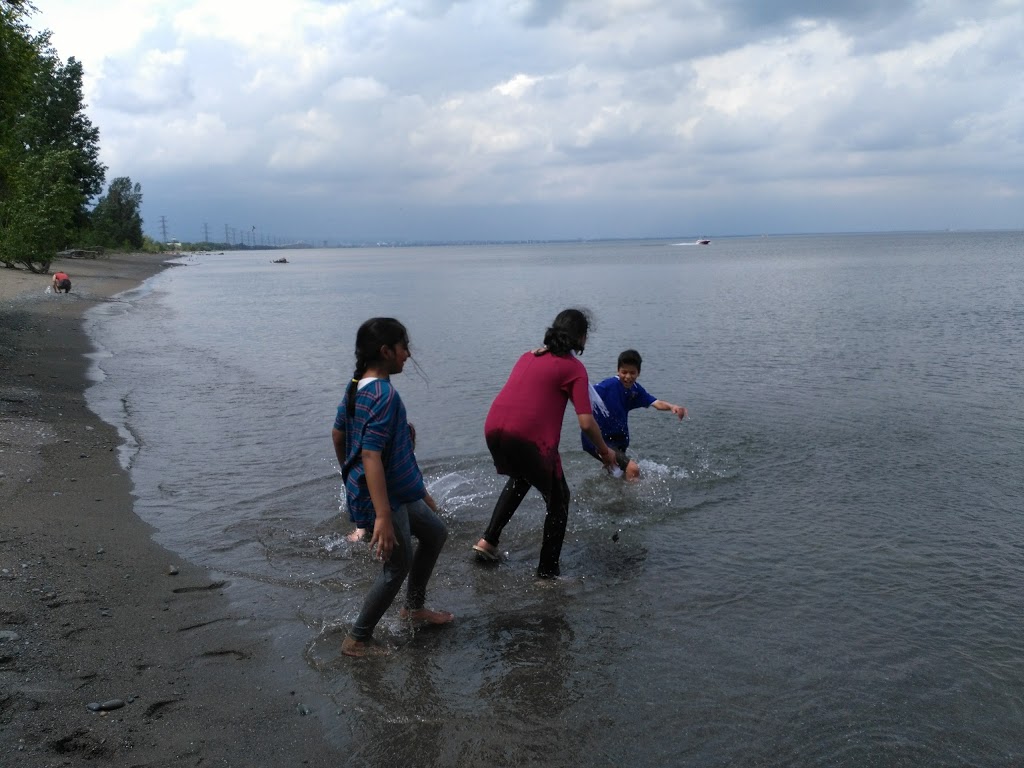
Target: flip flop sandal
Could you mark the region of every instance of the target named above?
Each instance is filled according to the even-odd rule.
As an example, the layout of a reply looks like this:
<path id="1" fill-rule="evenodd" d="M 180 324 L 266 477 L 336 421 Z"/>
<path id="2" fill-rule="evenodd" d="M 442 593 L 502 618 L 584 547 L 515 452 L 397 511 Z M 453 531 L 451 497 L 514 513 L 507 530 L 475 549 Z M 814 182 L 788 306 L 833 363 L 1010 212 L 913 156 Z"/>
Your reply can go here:
<path id="1" fill-rule="evenodd" d="M 501 558 L 499 553 L 494 551 L 489 550 L 479 545 L 473 545 L 472 549 L 476 554 L 477 559 L 481 561 L 494 563 L 495 562 L 499 562 Z"/>

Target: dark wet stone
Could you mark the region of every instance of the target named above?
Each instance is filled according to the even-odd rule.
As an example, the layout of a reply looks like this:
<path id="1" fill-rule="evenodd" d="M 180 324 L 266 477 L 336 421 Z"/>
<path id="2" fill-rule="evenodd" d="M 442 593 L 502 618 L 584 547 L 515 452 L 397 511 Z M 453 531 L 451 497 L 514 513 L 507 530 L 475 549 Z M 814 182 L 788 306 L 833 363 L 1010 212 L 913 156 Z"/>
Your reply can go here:
<path id="1" fill-rule="evenodd" d="M 88 704 L 87 706 L 89 710 L 96 712 L 112 711 L 121 708 L 125 706 L 125 702 L 120 699 L 112 699 L 101 703 L 93 702 Z"/>

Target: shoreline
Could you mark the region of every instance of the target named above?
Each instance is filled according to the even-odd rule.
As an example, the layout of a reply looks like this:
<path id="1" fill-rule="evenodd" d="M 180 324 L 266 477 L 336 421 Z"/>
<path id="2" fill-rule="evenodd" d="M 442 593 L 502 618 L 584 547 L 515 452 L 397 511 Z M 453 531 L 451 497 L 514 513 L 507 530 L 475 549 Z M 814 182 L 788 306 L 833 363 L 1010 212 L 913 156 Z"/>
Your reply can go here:
<path id="1" fill-rule="evenodd" d="M 113 254 L 96 260 L 60 258 L 50 266 L 72 276 L 71 295 L 46 293 L 52 276 L 0 268 L 0 548 L 0 763 L 27 766 L 122 764 L 145 766 L 326 764 L 342 758 L 326 742 L 319 721 L 303 707 L 273 669 L 271 638 L 252 627 L 252 618 L 233 615 L 221 581 L 152 541 L 153 529 L 135 514 L 130 475 L 119 464 L 117 431 L 89 409 L 85 400 L 92 343 L 83 329 L 83 314 L 91 307 L 135 286 L 169 266 L 167 254 Z M 122 704 L 108 710 L 94 711 L 89 704 Z"/>

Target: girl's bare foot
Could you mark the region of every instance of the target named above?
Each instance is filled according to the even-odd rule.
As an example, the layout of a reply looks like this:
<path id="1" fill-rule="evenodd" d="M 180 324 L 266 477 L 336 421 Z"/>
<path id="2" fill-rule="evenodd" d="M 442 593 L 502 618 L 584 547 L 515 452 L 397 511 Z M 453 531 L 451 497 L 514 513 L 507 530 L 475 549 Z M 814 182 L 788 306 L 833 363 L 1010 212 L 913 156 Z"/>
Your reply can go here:
<path id="1" fill-rule="evenodd" d="M 353 532 L 349 534 L 345 537 L 347 541 L 352 542 L 359 542 L 365 540 L 367 535 L 367 529 L 363 528 L 356 528 Z"/>
<path id="2" fill-rule="evenodd" d="M 388 652 L 386 648 L 371 641 L 361 641 L 357 640 L 350 635 L 346 635 L 341 647 L 342 654 L 347 656 L 361 658 L 387 656 Z"/>
<path id="3" fill-rule="evenodd" d="M 455 618 L 453 613 L 445 611 L 436 611 L 424 608 L 414 609 L 403 608 L 400 613 L 401 620 L 408 620 L 418 626 L 435 625 L 443 625 L 452 622 Z"/>

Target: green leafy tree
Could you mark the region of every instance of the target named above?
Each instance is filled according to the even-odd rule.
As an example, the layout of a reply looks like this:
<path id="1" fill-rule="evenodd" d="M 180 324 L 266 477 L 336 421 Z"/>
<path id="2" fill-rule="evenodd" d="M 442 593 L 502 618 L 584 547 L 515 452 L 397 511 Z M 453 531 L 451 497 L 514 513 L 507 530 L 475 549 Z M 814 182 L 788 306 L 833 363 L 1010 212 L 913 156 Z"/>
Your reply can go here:
<path id="1" fill-rule="evenodd" d="M 21 117 L 26 113 L 30 102 L 31 87 L 39 64 L 39 52 L 44 42 L 39 36 L 33 36 L 26 23 L 26 17 L 31 8 L 28 4 L 0 0 L 0 200 L 7 198 L 11 175 L 23 158 L 25 147 L 19 142 Z"/>
<path id="2" fill-rule="evenodd" d="M 0 257 L 8 268 L 19 263 L 35 273 L 46 273 L 59 247 L 66 243 L 74 229 L 75 204 L 79 196 L 74 169 L 74 153 L 69 150 L 53 150 L 30 155 L 8 176 L 6 194 L 0 201 Z"/>
<path id="3" fill-rule="evenodd" d="M 0 71 L 3 75 L 0 79 L 0 123 L 10 123 L 25 101 L 25 95 L 34 72 L 40 46 L 39 36 L 33 36 L 26 22 L 27 15 L 35 9 L 29 3 L 0 0 Z"/>
<path id="4" fill-rule="evenodd" d="M 66 245 L 75 231 L 88 225 L 88 203 L 101 191 L 106 169 L 99 161 L 99 133 L 85 114 L 82 93 L 82 65 L 72 57 L 64 65 L 50 43 L 50 32 L 32 33 L 26 21 L 36 8 L 25 0 L 0 0 L 0 261 L 9 266 L 19 263 L 48 266 L 55 252 Z M 32 190 L 32 183 L 49 183 L 57 186 Z"/>
<path id="5" fill-rule="evenodd" d="M 143 245 L 142 221 L 141 212 L 142 192 L 141 185 L 137 183 L 133 185 L 129 177 L 118 177 L 112 181 L 105 196 L 101 197 L 92 213 L 92 223 L 94 236 L 101 245 L 114 248 L 127 247 L 139 250 Z"/>
<path id="6" fill-rule="evenodd" d="M 72 168 L 79 194 L 75 212 L 76 223 L 80 228 L 88 222 L 87 206 L 102 190 L 106 169 L 99 160 L 99 130 L 93 126 L 84 111 L 82 88 L 82 65 L 72 56 L 64 65 L 49 45 L 44 48 L 32 87 L 32 102 L 23 119 L 23 136 L 28 152 L 45 152 L 51 150 L 71 150 Z"/>

